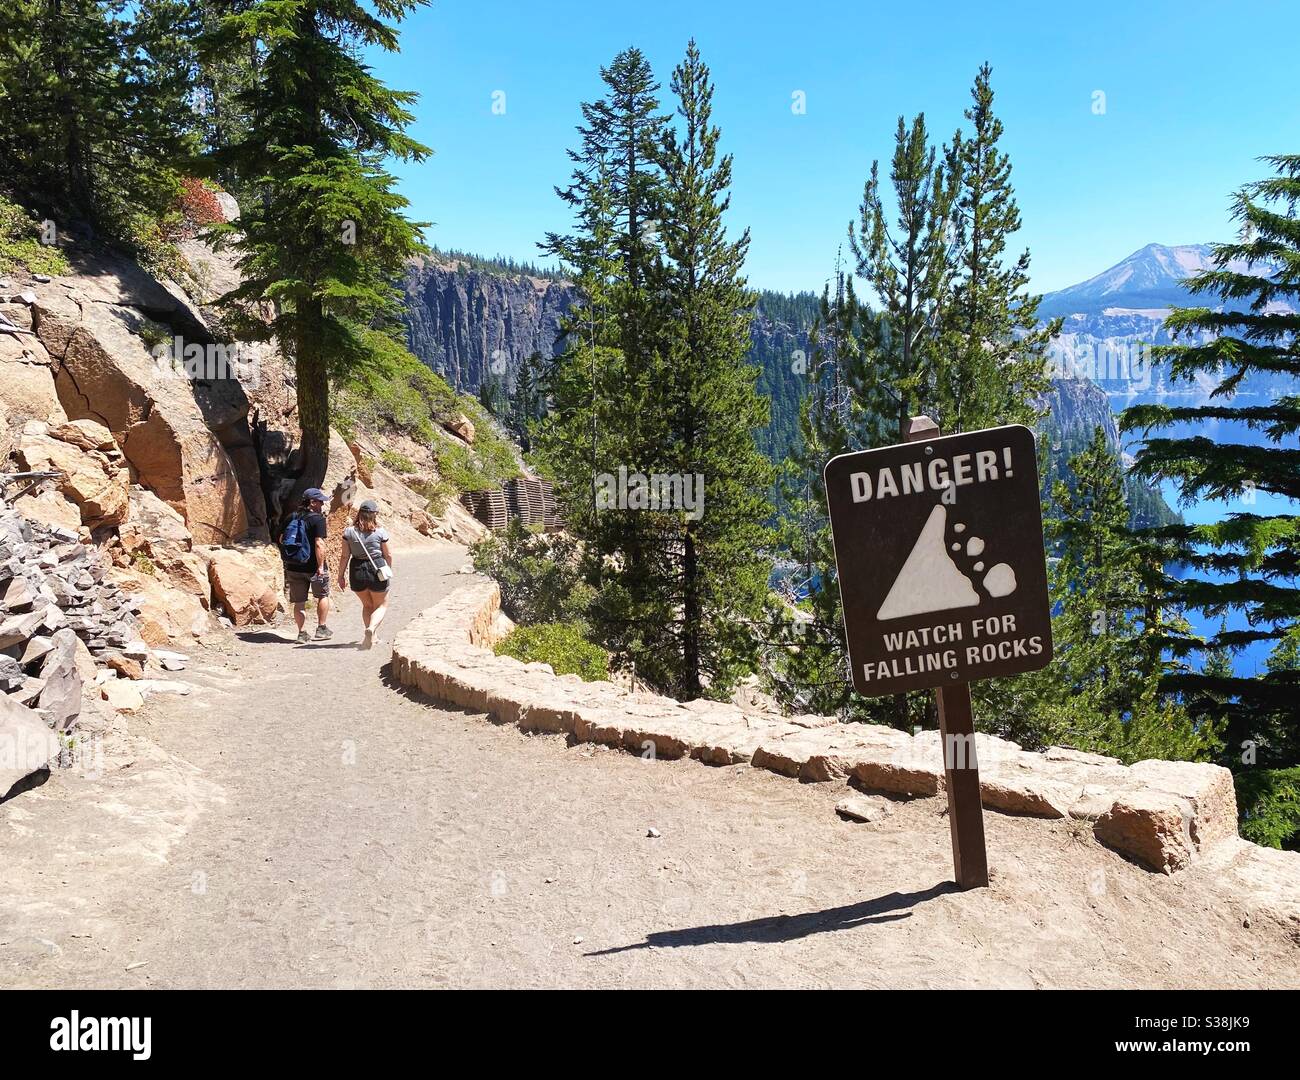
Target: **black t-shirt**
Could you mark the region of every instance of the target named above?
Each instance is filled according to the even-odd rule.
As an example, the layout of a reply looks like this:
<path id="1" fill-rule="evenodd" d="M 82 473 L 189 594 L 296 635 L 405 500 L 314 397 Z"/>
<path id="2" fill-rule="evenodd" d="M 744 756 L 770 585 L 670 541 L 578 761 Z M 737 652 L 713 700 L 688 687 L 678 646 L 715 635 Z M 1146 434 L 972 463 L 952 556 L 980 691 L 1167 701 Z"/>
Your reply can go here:
<path id="1" fill-rule="evenodd" d="M 316 553 L 316 540 L 327 538 L 327 523 L 323 514 L 308 512 L 303 515 L 307 531 L 308 543 L 312 553 L 310 559 L 305 563 L 300 563 L 284 560 L 286 572 L 300 573 L 315 575 L 318 569 Z"/>

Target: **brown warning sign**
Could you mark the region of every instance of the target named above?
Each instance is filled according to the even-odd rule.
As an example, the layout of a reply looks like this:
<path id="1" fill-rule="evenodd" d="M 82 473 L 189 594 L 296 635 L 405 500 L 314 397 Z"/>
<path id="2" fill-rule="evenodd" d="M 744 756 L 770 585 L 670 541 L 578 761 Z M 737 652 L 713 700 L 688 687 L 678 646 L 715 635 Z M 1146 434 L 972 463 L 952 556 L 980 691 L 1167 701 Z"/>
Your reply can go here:
<path id="1" fill-rule="evenodd" d="M 1024 426 L 1007 426 L 838 456 L 826 465 L 825 478 L 853 683 L 862 695 L 882 695 L 1020 673 L 1044 667 L 1051 660 L 1052 646 L 1034 433 Z"/>

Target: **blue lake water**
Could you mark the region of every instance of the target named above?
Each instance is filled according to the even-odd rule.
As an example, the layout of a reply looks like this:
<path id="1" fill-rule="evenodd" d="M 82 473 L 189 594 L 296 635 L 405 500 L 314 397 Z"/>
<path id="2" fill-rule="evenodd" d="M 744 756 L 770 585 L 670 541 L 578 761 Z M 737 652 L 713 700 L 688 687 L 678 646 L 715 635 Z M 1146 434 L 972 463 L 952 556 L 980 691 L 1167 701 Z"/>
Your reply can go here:
<path id="1" fill-rule="evenodd" d="M 1300 503 L 1265 491 L 1250 491 L 1228 501 L 1200 500 L 1187 504 L 1180 504 L 1178 484 L 1168 481 L 1161 483 L 1161 491 L 1169 505 L 1180 512 L 1188 524 L 1212 524 L 1233 514 L 1248 513 L 1264 516 L 1300 514 Z M 1262 434 L 1239 423 L 1210 420 L 1199 425 L 1181 424 L 1154 434 L 1163 437 L 1182 437 L 1201 435 L 1221 444 L 1278 445 L 1268 441 Z M 1242 649 L 1234 658 L 1234 671 L 1241 676 L 1252 676 L 1266 670 L 1265 662 L 1273 646 L 1272 642 L 1256 642 Z M 1200 610 L 1188 610 L 1186 617 L 1198 634 L 1208 638 L 1218 631 L 1222 617 L 1207 618 Z M 1225 616 L 1227 628 L 1234 630 L 1249 629 L 1249 624 L 1241 611 L 1228 611 Z M 1112 407 L 1118 411 L 1139 399 L 1127 397 L 1118 401 L 1112 396 Z M 1202 572 L 1207 579 L 1220 581 L 1233 580 L 1231 575 Z M 1131 453 L 1137 441 L 1130 436 L 1126 440 L 1126 447 Z M 1189 658 L 1198 669 L 1203 662 L 1203 656 Z M 1243 399 L 1234 404 L 1247 404 Z"/>

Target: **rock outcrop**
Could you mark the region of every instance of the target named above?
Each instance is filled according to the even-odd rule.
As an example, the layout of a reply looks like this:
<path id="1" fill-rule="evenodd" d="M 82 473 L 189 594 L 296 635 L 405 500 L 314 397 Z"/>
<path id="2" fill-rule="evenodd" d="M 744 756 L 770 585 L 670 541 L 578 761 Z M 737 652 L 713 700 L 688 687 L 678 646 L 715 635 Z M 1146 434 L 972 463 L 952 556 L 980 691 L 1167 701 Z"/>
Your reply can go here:
<path id="1" fill-rule="evenodd" d="M 92 530 L 122 524 L 128 516 L 129 473 L 108 430 L 93 421 L 83 420 L 52 427 L 34 419 L 24 426 L 14 448 L 14 454 L 24 469 L 32 471 L 55 471 L 62 474 L 56 485 L 61 494 L 78 506 L 80 522 Z"/>
<path id="2" fill-rule="evenodd" d="M 411 261 L 403 283 L 406 299 L 406 320 L 411 351 L 455 389 L 473 392 L 489 377 L 512 384 L 520 366 L 533 352 L 552 357 L 563 317 L 577 296 L 572 283 L 518 274 L 503 274 L 433 257 Z"/>
<path id="3" fill-rule="evenodd" d="M 154 281 L 132 262 L 101 257 L 82 257 L 74 274 L 31 287 L 19 304 L 29 309 L 26 321 L 35 336 L 21 339 L 31 358 L 26 365 L 49 369 L 63 416 L 55 414 L 48 421 L 93 420 L 109 432 L 137 482 L 177 510 L 200 543 L 226 543 L 267 528 L 257 460 L 248 423 L 248 402 L 239 381 L 223 368 L 226 356 L 201 315 L 180 290 Z M 201 359 L 200 377 L 192 377 L 168 358 L 191 347 Z"/>

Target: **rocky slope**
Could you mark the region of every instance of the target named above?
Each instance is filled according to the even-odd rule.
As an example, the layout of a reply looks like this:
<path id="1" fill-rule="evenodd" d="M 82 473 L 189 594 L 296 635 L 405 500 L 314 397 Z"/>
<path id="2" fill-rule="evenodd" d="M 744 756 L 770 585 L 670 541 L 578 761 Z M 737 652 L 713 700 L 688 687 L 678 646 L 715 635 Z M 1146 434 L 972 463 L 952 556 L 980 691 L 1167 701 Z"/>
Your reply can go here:
<path id="1" fill-rule="evenodd" d="M 270 537 L 287 489 L 297 440 L 292 371 L 273 348 L 263 348 L 247 362 L 234 363 L 211 300 L 237 280 L 232 261 L 195 241 L 185 241 L 180 254 L 189 262 L 184 286 L 151 276 L 130 259 L 68 248 L 69 273 L 54 277 L 17 271 L 0 280 L 0 472 L 9 478 L 0 488 L 0 748 L 31 745 L 29 756 L 3 755 L 0 799 L 15 780 L 63 753 L 55 736 L 101 710 L 134 711 L 149 692 L 177 686 L 162 677 L 186 646 L 229 627 L 276 621 L 284 609 L 282 565 Z M 440 520 L 428 513 L 428 501 L 380 463 L 387 442 L 380 432 L 356 430 L 350 442 L 334 435 L 324 487 L 332 493 L 330 533 L 338 538 L 356 500 L 377 497 L 395 543 L 411 546 L 433 536 L 472 541 L 483 529 L 453 502 Z M 330 564 L 341 558 L 339 538 Z"/>

